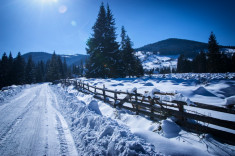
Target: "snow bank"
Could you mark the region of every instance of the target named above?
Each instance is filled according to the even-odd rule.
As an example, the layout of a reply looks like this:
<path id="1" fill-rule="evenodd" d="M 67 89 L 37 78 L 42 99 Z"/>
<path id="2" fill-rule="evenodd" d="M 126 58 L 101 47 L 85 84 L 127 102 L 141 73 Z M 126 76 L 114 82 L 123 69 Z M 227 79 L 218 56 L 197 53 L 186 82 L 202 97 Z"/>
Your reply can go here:
<path id="1" fill-rule="evenodd" d="M 61 107 L 61 111 L 63 111 L 67 117 L 67 121 L 69 122 L 70 126 L 78 151 L 81 152 L 81 155 L 143 155 L 157 155 L 152 144 L 147 143 L 142 139 L 132 134 L 126 126 L 118 124 L 117 122 L 111 119 L 101 115 L 96 101 L 92 101 L 87 105 L 82 101 L 78 101 L 75 96 L 71 96 L 60 88 L 54 88 L 54 91 L 61 95 L 64 99 L 57 99 L 63 101 L 67 101 L 66 105 L 65 103 L 59 102 Z"/>
<path id="2" fill-rule="evenodd" d="M 0 89 L 0 103 L 1 103 L 8 99 L 9 98 L 10 98 L 15 95 L 21 92 L 24 88 L 28 88 L 29 86 L 30 85 L 25 85 L 19 86 L 14 85 L 10 86 L 4 87 L 3 86 L 2 91 Z"/>

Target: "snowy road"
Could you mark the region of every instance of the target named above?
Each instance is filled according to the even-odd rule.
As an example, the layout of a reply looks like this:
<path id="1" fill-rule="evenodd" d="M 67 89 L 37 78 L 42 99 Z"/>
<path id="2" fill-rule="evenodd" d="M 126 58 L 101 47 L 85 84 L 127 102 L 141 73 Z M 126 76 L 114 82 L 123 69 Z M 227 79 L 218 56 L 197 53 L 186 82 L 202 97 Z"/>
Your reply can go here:
<path id="1" fill-rule="evenodd" d="M 10 100 L 4 102 L 0 107 L 0 155 L 4 156 L 5 155 L 9 156 L 10 155 L 41 155 L 78 155 L 74 142 L 67 124 L 65 120 L 61 114 L 58 110 L 58 104 L 56 96 L 48 84 L 40 84 L 24 90 L 20 93 Z"/>

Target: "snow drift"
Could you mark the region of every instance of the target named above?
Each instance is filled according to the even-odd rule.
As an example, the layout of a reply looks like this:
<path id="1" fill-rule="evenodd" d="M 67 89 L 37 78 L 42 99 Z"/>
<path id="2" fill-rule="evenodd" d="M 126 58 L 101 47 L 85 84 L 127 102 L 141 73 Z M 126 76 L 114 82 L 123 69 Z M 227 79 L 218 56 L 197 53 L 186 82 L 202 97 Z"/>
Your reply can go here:
<path id="1" fill-rule="evenodd" d="M 154 146 L 146 142 L 142 139 L 132 134 L 128 128 L 128 127 L 119 124 L 115 121 L 111 119 L 106 117 L 101 114 L 96 101 L 92 101 L 87 105 L 82 101 L 77 100 L 75 96 L 71 96 L 71 94 L 66 93 L 59 87 L 54 89 L 54 91 L 61 95 L 62 99 L 58 96 L 58 100 L 67 101 L 67 103 L 60 106 L 64 112 L 67 117 L 67 121 L 69 122 L 72 133 L 78 150 L 84 155 L 158 155 L 154 150 Z"/>

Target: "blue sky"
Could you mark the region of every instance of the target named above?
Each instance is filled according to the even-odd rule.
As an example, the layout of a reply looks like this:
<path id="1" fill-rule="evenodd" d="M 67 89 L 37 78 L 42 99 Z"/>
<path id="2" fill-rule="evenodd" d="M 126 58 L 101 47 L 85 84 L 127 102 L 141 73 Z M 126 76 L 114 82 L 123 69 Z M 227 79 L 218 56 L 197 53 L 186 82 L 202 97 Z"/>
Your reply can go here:
<path id="1" fill-rule="evenodd" d="M 12 52 L 14 57 L 20 50 L 21 54 L 33 51 L 43 51 L 52 53 L 54 50 L 59 54 L 86 54 L 86 42 L 92 32 L 92 26 L 94 25 L 98 12 L 102 0 L 0 0 L 0 56 L 4 52 Z M 220 45 L 231 45 L 235 46 L 235 1 L 233 0 L 103 0 L 104 4 L 108 2 L 116 20 L 117 34 L 120 35 L 120 29 L 123 24 L 134 44 L 134 49 L 147 44 L 152 43 L 169 38 L 178 38 L 187 39 L 204 42 L 207 42 L 211 30 L 215 34 Z M 121 39 L 118 36 L 118 41 Z"/>

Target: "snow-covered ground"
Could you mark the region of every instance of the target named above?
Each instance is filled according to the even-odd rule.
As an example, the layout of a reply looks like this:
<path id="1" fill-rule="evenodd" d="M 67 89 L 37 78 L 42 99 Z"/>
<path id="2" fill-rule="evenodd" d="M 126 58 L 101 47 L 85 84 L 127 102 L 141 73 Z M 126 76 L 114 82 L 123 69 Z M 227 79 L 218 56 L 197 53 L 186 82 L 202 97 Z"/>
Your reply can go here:
<path id="1" fill-rule="evenodd" d="M 104 84 L 106 88 L 113 90 L 130 91 L 136 86 L 138 93 L 144 94 L 145 90 L 150 92 L 155 89 L 165 92 L 175 92 L 180 93 L 194 102 L 199 102 L 224 107 L 228 98 L 235 96 L 235 88 L 234 73 L 229 74 L 179 74 L 155 75 L 151 78 L 148 77 L 140 78 L 104 79 L 89 79 L 83 78 L 77 79 L 84 82 L 102 88 Z M 234 155 L 235 151 L 234 146 L 223 144 L 216 141 L 208 135 L 199 135 L 187 132 L 183 130 L 178 126 L 169 118 L 169 119 L 157 122 L 153 122 L 142 116 L 137 116 L 128 111 L 115 109 L 101 101 L 98 101 L 99 108 L 102 114 L 117 121 L 119 123 L 127 126 L 130 128 L 131 132 L 151 143 L 155 146 L 155 150 L 161 153 L 172 155 L 202 155 L 208 154 L 217 155 Z M 194 109 L 193 111 L 203 114 L 232 121 L 235 121 L 234 115 L 199 109 Z M 87 95 L 75 91 L 71 85 L 67 91 L 77 96 L 77 98 L 83 101 L 88 104 L 95 99 L 91 95 Z M 221 129 L 235 134 L 235 131 L 221 128 Z M 188 151 L 194 151 L 189 154 Z"/>
<path id="2" fill-rule="evenodd" d="M 216 141 L 209 134 L 196 134 L 185 131 L 175 123 L 173 118 L 169 118 L 165 120 L 154 122 L 141 115 L 136 115 L 130 111 L 117 109 L 113 108 L 102 101 L 94 99 L 92 95 L 88 95 L 77 91 L 71 86 L 64 88 L 59 84 L 55 86 L 46 84 L 29 85 L 24 87 L 20 86 L 14 86 L 10 88 L 6 88 L 5 92 L 0 92 L 0 96 L 5 100 L 0 101 L 0 155 L 196 155 L 235 155 L 235 146 L 230 145 Z M 156 89 L 166 92 L 174 92 L 176 90 L 192 100 L 215 105 L 222 106 L 226 103 L 226 99 L 235 95 L 235 81 L 231 79 L 225 79 L 226 75 L 215 75 L 207 74 L 199 76 L 207 79 L 202 81 L 196 74 L 182 74 L 176 75 L 155 75 L 151 78 L 146 77 L 140 78 L 104 79 L 89 79 L 81 78 L 82 81 L 87 82 L 98 87 L 105 87 L 112 90 L 130 91 L 136 86 L 138 93 L 142 93 Z M 224 117 L 234 122 L 234 115 Z M 234 77 L 233 73 L 228 75 L 230 78 Z"/>
<path id="3" fill-rule="evenodd" d="M 139 58 L 142 63 L 144 69 L 147 70 L 159 68 L 160 69 L 166 67 L 171 67 L 172 69 L 177 67 L 177 60 L 179 56 L 177 55 L 170 55 L 166 56 L 153 54 L 153 52 L 145 52 L 139 51 L 134 54 Z"/>
<path id="4" fill-rule="evenodd" d="M 57 109 L 59 108 L 56 96 L 54 94 L 48 85 L 49 84 L 43 84 L 37 85 L 29 86 L 3 102 L 1 102 L 0 107 L 0 155 L 4 156 L 17 155 L 40 155 L 38 156 L 47 155 L 78 155 L 77 150 L 75 145 L 67 123 L 64 118 L 61 114 Z M 7 90 L 10 92 L 12 89 Z"/>
<path id="5" fill-rule="evenodd" d="M 197 102 L 219 106 L 223 106 L 226 102 L 226 98 L 230 97 L 235 95 L 235 73 L 223 74 L 209 74 L 186 73 L 184 74 L 161 74 L 153 75 L 151 78 L 147 76 L 140 78 L 129 78 L 107 79 L 91 79 L 81 78 L 77 80 L 86 83 L 99 87 L 103 87 L 104 84 L 106 88 L 113 90 L 128 91 L 130 92 L 135 86 L 137 88 L 137 92 L 143 94 L 147 91 L 150 92 L 155 88 L 163 92 L 171 93 L 175 93 L 175 92 L 183 94 L 186 97 L 190 98 L 191 101 Z"/>
<path id="6" fill-rule="evenodd" d="M 221 143 L 215 140 L 209 135 L 205 134 L 201 135 L 190 133 L 185 131 L 175 124 L 171 118 L 161 121 L 157 122 L 153 122 L 144 116 L 139 115 L 139 116 L 129 111 L 125 110 L 116 109 L 103 102 L 104 101 L 95 100 L 92 95 L 87 95 L 76 90 L 71 86 L 66 89 L 68 93 L 77 97 L 77 99 L 81 100 L 89 107 L 90 103 L 94 103 L 94 101 L 97 101 L 99 110 L 101 114 L 116 121 L 121 125 L 127 126 L 131 131 L 135 135 L 143 139 L 147 142 L 153 144 L 156 152 L 166 155 L 233 155 L 235 152 L 235 147 L 233 146 Z M 127 83 L 132 80 L 121 80 L 124 82 L 118 84 L 123 84 L 121 88 L 130 87 Z M 119 80 L 115 80 L 102 80 L 110 84 L 117 84 L 115 81 L 121 81 Z M 102 79 L 97 80 L 93 79 L 88 81 L 96 81 L 101 82 Z M 138 84 L 134 84 L 135 87 L 138 87 Z M 97 108 L 93 110 L 97 112 Z M 235 118 L 232 116 L 232 120 Z"/>

